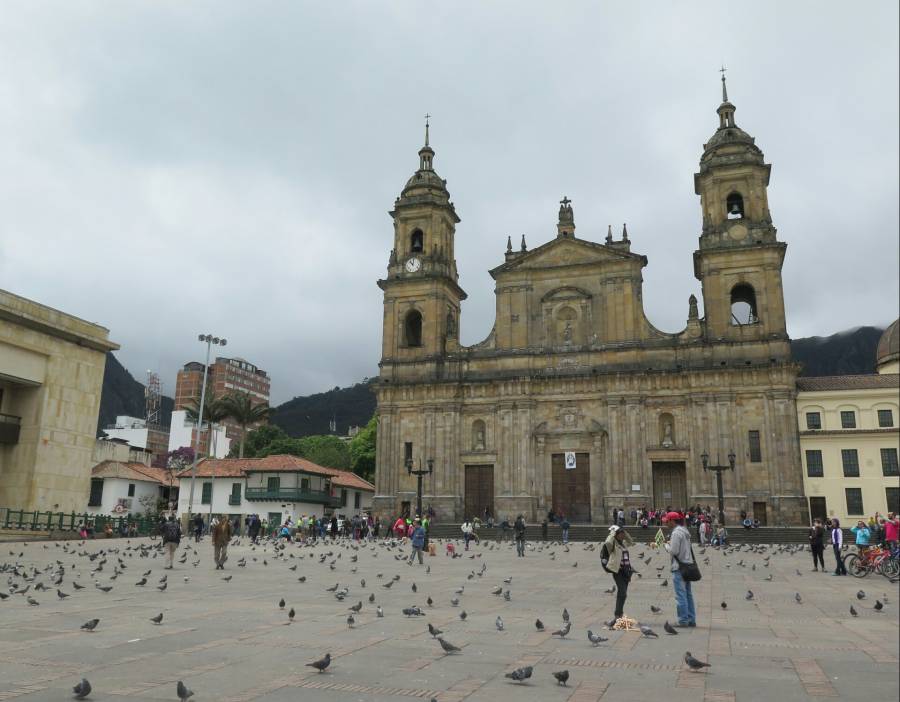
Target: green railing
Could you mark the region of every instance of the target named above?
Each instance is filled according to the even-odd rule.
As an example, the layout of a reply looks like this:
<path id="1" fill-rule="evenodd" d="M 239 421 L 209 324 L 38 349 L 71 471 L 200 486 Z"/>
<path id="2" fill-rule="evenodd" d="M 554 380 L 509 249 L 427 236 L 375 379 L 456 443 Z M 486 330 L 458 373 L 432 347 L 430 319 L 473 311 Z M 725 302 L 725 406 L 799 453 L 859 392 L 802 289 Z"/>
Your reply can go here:
<path id="1" fill-rule="evenodd" d="M 122 536 L 133 535 L 144 536 L 157 533 L 158 519 L 139 515 L 112 516 L 100 514 L 29 511 L 0 508 L 0 528 L 5 530 L 78 532 L 83 524 L 91 528 L 94 536 L 104 536 L 107 526 L 111 528 L 113 536 Z"/>
<path id="2" fill-rule="evenodd" d="M 273 490 L 266 488 L 246 488 L 244 498 L 249 501 L 258 500 L 267 500 L 293 502 L 319 503 L 333 507 L 340 505 L 340 497 L 331 495 L 328 491 L 313 490 L 296 488 L 284 488 Z"/>

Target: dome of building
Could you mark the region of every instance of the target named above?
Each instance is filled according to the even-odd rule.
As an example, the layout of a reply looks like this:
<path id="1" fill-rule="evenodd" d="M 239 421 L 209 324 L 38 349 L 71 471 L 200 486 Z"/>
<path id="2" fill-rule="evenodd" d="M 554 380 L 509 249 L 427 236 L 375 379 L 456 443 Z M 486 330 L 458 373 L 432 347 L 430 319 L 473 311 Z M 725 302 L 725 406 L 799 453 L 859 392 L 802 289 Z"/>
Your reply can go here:
<path id="1" fill-rule="evenodd" d="M 899 320 L 895 320 L 883 333 L 878 343 L 876 353 L 876 367 L 879 373 L 890 372 L 897 372 L 897 369 L 900 364 L 900 325 L 898 325 Z"/>

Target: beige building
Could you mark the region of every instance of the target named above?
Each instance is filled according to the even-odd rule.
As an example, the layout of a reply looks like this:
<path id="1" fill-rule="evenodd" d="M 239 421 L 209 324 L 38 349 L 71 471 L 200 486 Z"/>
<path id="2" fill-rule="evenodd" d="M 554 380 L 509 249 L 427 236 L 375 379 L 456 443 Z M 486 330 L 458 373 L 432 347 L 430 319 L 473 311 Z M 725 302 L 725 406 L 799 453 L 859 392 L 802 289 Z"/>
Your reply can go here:
<path id="1" fill-rule="evenodd" d="M 82 511 L 88 496 L 102 382 L 107 352 L 118 348 L 108 337 L 107 329 L 0 289 L 0 506 L 15 509 L 57 511 Z"/>
<path id="2" fill-rule="evenodd" d="M 574 210 L 568 197 L 562 200 L 553 237 L 533 250 L 510 241 L 490 272 L 496 283 L 496 322 L 483 342 L 465 347 L 458 341 L 463 299 L 454 254 L 456 226 L 461 221 L 442 178 L 435 173 L 427 128 L 418 168 L 393 204 L 393 245 L 385 278 L 378 283 L 384 295 L 383 343 L 377 392 L 379 418 L 375 510 L 391 515 L 415 505 L 416 479 L 406 470 L 434 463 L 433 473 L 424 479 L 424 502 L 447 520 L 490 513 L 539 520 L 550 508 L 576 522 L 607 523 L 613 507 L 716 505 L 715 475 L 703 470 L 701 456 L 708 453 L 711 464 L 726 463 L 734 451 L 736 470 L 724 474 L 725 507 L 732 520 L 743 509 L 767 523 L 806 523 L 808 506 L 804 498 L 795 403 L 797 367 L 791 358 L 784 311 L 781 271 L 787 245 L 778 240 L 767 202 L 770 168 L 752 137 L 735 125 L 735 106 L 728 101 L 723 81 L 723 100 L 718 109 L 718 127 L 704 148 L 694 179 L 703 221 L 692 269 L 702 289 L 702 313 L 695 295 L 685 300 L 686 328 L 675 334 L 661 332 L 647 318 L 642 307 L 642 276 L 649 259 L 635 250 L 628 233 L 576 236 Z M 685 240 L 685 265 L 690 265 L 690 250 Z"/>
<path id="3" fill-rule="evenodd" d="M 805 486 L 811 517 L 839 518 L 843 524 L 879 513 L 900 512 L 900 470 L 897 465 L 900 445 L 900 333 L 896 320 L 881 337 L 877 352 L 877 374 L 844 376 L 799 378 L 797 403 Z"/>

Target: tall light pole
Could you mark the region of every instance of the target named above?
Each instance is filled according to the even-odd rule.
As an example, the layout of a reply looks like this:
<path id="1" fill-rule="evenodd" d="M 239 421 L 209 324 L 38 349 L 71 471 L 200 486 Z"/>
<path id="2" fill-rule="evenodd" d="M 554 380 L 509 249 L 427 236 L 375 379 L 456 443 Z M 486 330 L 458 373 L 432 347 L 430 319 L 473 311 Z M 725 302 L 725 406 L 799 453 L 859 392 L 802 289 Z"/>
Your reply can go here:
<path id="1" fill-rule="evenodd" d="M 196 436 L 194 442 L 194 456 L 192 464 L 191 479 L 189 495 L 188 516 L 189 520 L 192 515 L 192 511 L 200 443 L 200 437 L 202 429 L 203 414 L 205 399 L 211 345 L 218 345 L 225 346 L 227 342 L 224 338 L 215 337 L 209 334 L 200 334 L 198 338 L 200 342 L 205 342 L 207 345 L 202 384 Z"/>
<path id="2" fill-rule="evenodd" d="M 430 458 L 426 460 L 427 469 L 421 469 L 421 461 L 419 469 L 413 471 L 413 462 L 410 457 L 406 462 L 406 467 L 409 475 L 415 475 L 417 478 L 417 511 L 415 516 L 422 518 L 422 480 L 425 475 L 430 475 L 433 471 L 434 460 Z"/>
<path id="3" fill-rule="evenodd" d="M 701 459 L 704 472 L 711 471 L 716 471 L 719 520 L 720 525 L 724 525 L 724 500 L 723 489 L 722 472 L 726 470 L 734 471 L 735 468 L 736 456 L 733 450 L 728 455 L 729 465 L 709 465 L 709 456 L 706 451 L 701 455 Z"/>

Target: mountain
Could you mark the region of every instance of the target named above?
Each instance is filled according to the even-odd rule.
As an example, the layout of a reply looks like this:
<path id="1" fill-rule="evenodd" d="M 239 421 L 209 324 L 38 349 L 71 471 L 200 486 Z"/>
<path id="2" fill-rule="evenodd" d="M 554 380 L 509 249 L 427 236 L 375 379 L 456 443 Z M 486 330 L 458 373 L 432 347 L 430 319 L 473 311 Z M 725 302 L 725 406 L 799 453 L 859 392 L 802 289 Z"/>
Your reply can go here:
<path id="1" fill-rule="evenodd" d="M 330 422 L 335 421 L 337 435 L 346 435 L 351 426 L 364 427 L 371 418 L 375 411 L 376 398 L 370 386 L 375 379 L 365 379 L 364 381 L 345 388 L 336 387 L 329 391 L 301 397 L 296 397 L 275 408 L 271 421 L 291 436 L 300 437 L 311 435 L 333 433 L 330 429 Z"/>
<path id="2" fill-rule="evenodd" d="M 136 380 L 110 351 L 107 356 L 102 388 L 97 430 L 97 436 L 101 436 L 103 428 L 114 423 L 117 416 L 124 415 L 141 418 L 145 415 L 145 386 Z M 172 398 L 162 396 L 160 406 L 160 425 L 169 426 L 174 404 Z"/>
<path id="3" fill-rule="evenodd" d="M 812 337 L 795 339 L 791 343 L 792 353 L 795 359 L 804 365 L 801 375 L 813 377 L 817 376 L 863 374 L 875 373 L 876 346 L 884 330 L 868 326 L 840 332 L 827 337 Z"/>
<path id="4" fill-rule="evenodd" d="M 334 420 L 338 435 L 345 435 L 352 426 L 364 427 L 375 411 L 375 396 L 371 388 L 374 378 L 344 388 L 336 387 L 328 391 L 307 396 L 296 397 L 274 408 L 272 422 L 294 437 L 331 433 L 330 424 Z M 803 365 L 802 375 L 811 376 L 859 374 L 874 373 L 876 347 L 883 330 L 875 327 L 861 327 L 824 337 L 799 338 L 791 342 L 793 357 Z M 109 352 L 104 377 L 98 429 L 114 422 L 117 415 L 144 416 L 144 385 L 139 382 Z M 173 406 L 172 398 L 162 397 L 161 410 L 162 423 L 168 427 Z"/>

